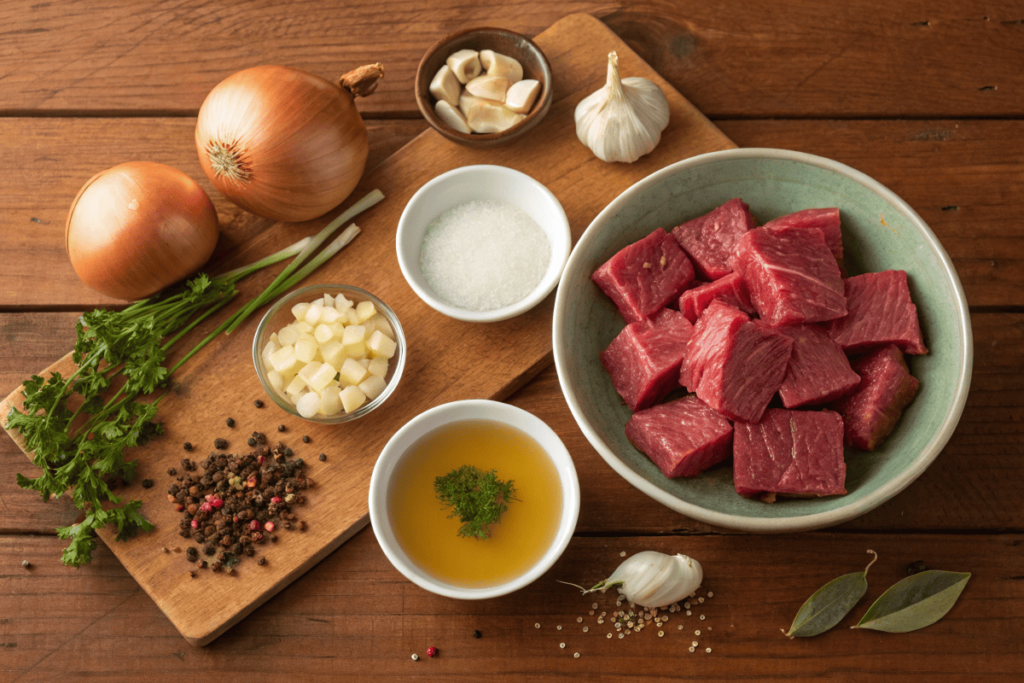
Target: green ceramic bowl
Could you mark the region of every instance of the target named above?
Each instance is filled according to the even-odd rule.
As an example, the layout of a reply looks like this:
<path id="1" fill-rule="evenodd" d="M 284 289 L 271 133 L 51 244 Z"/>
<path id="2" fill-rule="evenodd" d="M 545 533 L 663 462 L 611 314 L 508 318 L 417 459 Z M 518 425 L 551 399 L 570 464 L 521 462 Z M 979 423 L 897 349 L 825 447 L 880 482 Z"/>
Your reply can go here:
<path id="1" fill-rule="evenodd" d="M 571 411 L 589 441 L 610 466 L 640 491 L 684 515 L 713 525 L 752 532 L 791 532 L 826 527 L 857 517 L 896 495 L 913 481 L 934 461 L 952 434 L 961 415 L 970 384 L 973 356 L 973 342 L 967 303 L 955 269 L 935 235 L 911 207 L 877 181 L 841 163 L 808 154 L 775 149 L 739 149 L 696 156 L 660 170 L 623 192 L 594 219 L 575 247 L 567 263 L 557 292 L 553 326 L 554 357 L 559 380 Z M 744 199 L 760 222 L 804 208 L 838 206 L 841 213 L 846 266 L 850 274 L 891 269 L 906 270 L 929 355 L 908 358 L 912 373 L 922 382 L 919 393 L 888 440 L 874 453 L 846 450 L 846 496 L 806 499 L 785 499 L 770 505 L 744 498 L 734 492 L 731 465 L 727 462 L 695 478 L 669 479 L 625 438 L 624 426 L 631 414 L 615 390 L 598 357 L 625 325 L 613 304 L 589 278 L 592 272 L 620 249 L 660 227 L 668 229 L 707 212 L 735 196 Z"/>

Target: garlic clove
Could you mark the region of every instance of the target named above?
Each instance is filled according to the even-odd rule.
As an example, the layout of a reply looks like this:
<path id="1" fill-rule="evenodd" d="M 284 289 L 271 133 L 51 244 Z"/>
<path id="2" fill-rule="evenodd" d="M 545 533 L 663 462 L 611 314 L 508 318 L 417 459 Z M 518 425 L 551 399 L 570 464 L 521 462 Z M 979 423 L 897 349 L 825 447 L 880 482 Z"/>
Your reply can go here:
<path id="1" fill-rule="evenodd" d="M 523 78 L 523 70 L 521 64 L 514 58 L 489 50 L 484 50 L 479 53 L 479 58 L 483 68 L 489 76 L 494 76 L 506 78 L 512 83 L 520 82 Z"/>
<path id="2" fill-rule="evenodd" d="M 460 133 L 471 134 L 472 131 L 464 114 L 458 108 L 454 107 L 444 100 L 438 100 L 435 106 L 435 112 L 442 121 L 449 126 Z"/>
<path id="3" fill-rule="evenodd" d="M 493 133 L 504 132 L 524 119 L 523 115 L 512 112 L 499 103 L 482 100 L 471 106 L 467 117 L 468 123 L 473 132 L 480 133 Z"/>
<path id="4" fill-rule="evenodd" d="M 471 94 L 483 98 L 503 103 L 511 83 L 508 79 L 501 77 L 484 75 L 473 79 L 466 83 L 466 90 Z"/>
<path id="5" fill-rule="evenodd" d="M 513 84 L 506 93 L 505 102 L 505 106 L 512 111 L 518 113 L 525 114 L 530 111 L 541 89 L 538 81 L 531 79 L 526 79 Z"/>
<path id="6" fill-rule="evenodd" d="M 463 90 L 459 98 L 458 106 L 464 115 L 468 116 L 470 107 L 477 102 L 489 102 L 493 104 L 501 105 L 502 103 L 475 96 L 464 90 Z"/>
<path id="7" fill-rule="evenodd" d="M 447 58 L 446 63 L 461 84 L 465 84 L 480 74 L 482 69 L 479 59 L 479 54 L 476 50 L 463 49 L 454 53 Z"/>
<path id="8" fill-rule="evenodd" d="M 454 107 L 458 106 L 459 98 L 462 89 L 460 84 L 454 73 L 447 65 L 443 65 L 432 80 L 429 86 L 429 92 L 437 101 L 444 101 Z"/>

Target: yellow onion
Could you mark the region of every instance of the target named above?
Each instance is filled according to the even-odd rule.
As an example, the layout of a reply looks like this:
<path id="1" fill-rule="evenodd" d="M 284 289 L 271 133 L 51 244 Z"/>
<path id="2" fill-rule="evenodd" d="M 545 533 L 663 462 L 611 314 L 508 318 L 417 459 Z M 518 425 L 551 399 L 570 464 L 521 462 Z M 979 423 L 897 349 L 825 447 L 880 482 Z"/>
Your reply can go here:
<path id="1" fill-rule="evenodd" d="M 222 81 L 209 93 L 199 112 L 195 136 L 201 164 L 212 184 L 235 203 L 254 214 L 283 221 L 300 221 L 318 217 L 341 203 L 353 191 L 363 172 L 368 152 L 367 130 L 354 103 L 354 97 L 372 93 L 383 74 L 383 66 L 374 64 L 351 71 L 336 84 L 304 71 L 281 66 L 261 66 L 240 71 Z"/>
<path id="2" fill-rule="evenodd" d="M 121 164 L 96 174 L 80 190 L 71 207 L 66 224 L 66 246 L 71 263 L 81 280 L 92 289 L 111 297 L 128 300 L 143 298 L 197 271 L 212 255 L 218 236 L 218 221 L 215 208 L 204 190 L 190 177 L 178 169 L 154 162 L 136 161 Z"/>

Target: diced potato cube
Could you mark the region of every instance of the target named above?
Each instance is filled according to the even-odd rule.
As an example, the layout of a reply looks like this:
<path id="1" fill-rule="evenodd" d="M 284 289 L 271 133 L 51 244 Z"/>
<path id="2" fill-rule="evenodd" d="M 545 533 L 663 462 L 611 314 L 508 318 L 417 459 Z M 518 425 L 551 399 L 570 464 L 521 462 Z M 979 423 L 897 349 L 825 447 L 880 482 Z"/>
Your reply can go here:
<path id="1" fill-rule="evenodd" d="M 261 352 L 261 357 L 265 365 L 266 364 L 270 364 L 270 356 L 281 347 L 278 343 L 273 340 L 269 340 Z"/>
<path id="2" fill-rule="evenodd" d="M 337 309 L 332 307 L 325 307 L 321 315 L 320 324 L 330 324 L 335 322 L 339 319 L 341 315 Z"/>
<path id="3" fill-rule="evenodd" d="M 313 361 L 301 369 L 298 373 L 299 376 L 308 383 L 311 377 L 320 369 L 321 363 Z"/>
<path id="4" fill-rule="evenodd" d="M 279 339 L 277 332 L 275 332 L 270 335 L 270 341 L 272 341 L 276 343 L 280 346 L 282 344 Z"/>
<path id="5" fill-rule="evenodd" d="M 291 311 L 297 321 L 300 321 L 304 319 L 305 315 L 311 304 L 303 302 L 295 304 L 292 308 Z"/>
<path id="6" fill-rule="evenodd" d="M 314 329 L 314 337 L 319 344 L 325 343 L 333 338 L 333 331 L 328 325 L 321 323 Z M 332 309 L 324 309 L 328 311 Z"/>
<path id="7" fill-rule="evenodd" d="M 365 358 L 356 359 L 358 363 L 364 367 L 364 368 L 368 368 L 371 361 L 371 359 L 364 357 Z"/>
<path id="8" fill-rule="evenodd" d="M 339 312 L 344 313 L 353 306 L 353 302 L 344 296 L 339 294 L 335 299 L 335 307 Z"/>
<path id="9" fill-rule="evenodd" d="M 340 342 L 332 339 L 321 346 L 320 351 L 323 362 L 331 364 L 334 368 L 339 368 L 347 357 L 344 348 Z"/>
<path id="10" fill-rule="evenodd" d="M 319 395 L 314 392 L 310 392 L 299 398 L 296 404 L 296 408 L 301 417 L 310 418 L 314 416 L 320 411 L 321 399 Z"/>
<path id="11" fill-rule="evenodd" d="M 334 297 L 328 293 L 325 293 L 323 297 L 323 304 L 324 308 L 333 307 L 334 305 Z"/>
<path id="12" fill-rule="evenodd" d="M 366 395 L 368 399 L 372 400 L 378 397 L 384 390 L 386 386 L 384 379 L 376 375 L 370 375 L 359 384 L 358 388 Z"/>
<path id="13" fill-rule="evenodd" d="M 299 362 L 295 354 L 293 345 L 286 345 L 272 353 L 270 359 L 270 363 L 277 372 L 282 373 L 288 372 L 297 366 Z"/>
<path id="14" fill-rule="evenodd" d="M 382 378 L 386 376 L 388 369 L 388 360 L 384 358 L 376 358 L 371 359 L 367 367 L 369 373 L 378 376 Z"/>
<path id="15" fill-rule="evenodd" d="M 299 341 L 304 339 L 313 342 L 314 344 L 318 344 L 315 337 L 312 333 L 312 331 L 308 332 L 304 332 L 299 334 Z"/>
<path id="16" fill-rule="evenodd" d="M 372 301 L 363 301 L 356 305 L 356 311 L 358 318 L 358 322 L 361 323 L 369 319 L 375 315 L 376 311 L 375 307 Z"/>
<path id="17" fill-rule="evenodd" d="M 311 304 L 304 317 L 305 322 L 311 325 L 316 325 L 319 321 L 323 310 L 323 306 L 320 302 Z"/>
<path id="18" fill-rule="evenodd" d="M 372 354 L 376 358 L 389 358 L 393 357 L 397 349 L 397 345 L 395 341 L 385 336 L 379 329 L 372 334 L 367 344 Z"/>
<path id="19" fill-rule="evenodd" d="M 355 308 L 350 308 L 346 311 L 347 321 L 347 325 L 356 325 L 360 323 L 357 313 Z"/>
<path id="20" fill-rule="evenodd" d="M 324 388 L 320 395 L 320 413 L 324 415 L 333 415 L 339 413 L 342 407 L 340 396 L 341 389 L 335 385 L 331 385 Z"/>
<path id="21" fill-rule="evenodd" d="M 281 374 L 273 370 L 266 373 L 267 380 L 274 389 L 278 391 L 282 391 L 284 387 L 284 381 Z"/>
<path id="22" fill-rule="evenodd" d="M 375 331 L 376 327 L 375 328 L 374 318 L 370 318 L 360 323 L 365 329 L 365 337 L 368 339 L 371 334 Z"/>
<path id="23" fill-rule="evenodd" d="M 366 354 L 365 337 L 365 328 L 360 325 L 351 325 L 346 327 L 341 342 L 347 354 L 351 357 L 360 358 Z"/>
<path id="24" fill-rule="evenodd" d="M 313 329 L 313 326 L 303 320 L 292 324 L 292 327 L 299 332 L 300 335 L 304 333 L 312 333 Z"/>
<path id="25" fill-rule="evenodd" d="M 311 389 L 315 391 L 320 392 L 327 386 L 333 382 L 338 372 L 333 366 L 327 363 L 323 363 L 319 368 L 307 381 Z"/>
<path id="26" fill-rule="evenodd" d="M 344 409 L 346 413 L 351 413 L 360 407 L 366 401 L 366 394 L 356 386 L 348 386 L 341 391 L 340 398 Z"/>
<path id="27" fill-rule="evenodd" d="M 305 339 L 301 339 L 296 341 L 294 346 L 296 358 L 303 363 L 309 363 L 314 360 L 317 349 L 317 343 L 313 340 Z"/>
<path id="28" fill-rule="evenodd" d="M 294 326 L 290 325 L 281 329 L 278 334 L 279 340 L 282 347 L 293 345 L 299 336 L 299 331 Z"/>
<path id="29" fill-rule="evenodd" d="M 395 334 L 393 329 L 388 320 L 382 315 L 378 313 L 371 319 L 373 322 L 376 329 L 384 333 L 384 335 L 391 339 L 395 339 Z"/>
<path id="30" fill-rule="evenodd" d="M 364 379 L 367 374 L 367 369 L 360 364 L 357 360 L 348 357 L 345 361 L 339 371 L 340 377 L 340 382 L 344 385 L 357 385 Z"/>
<path id="31" fill-rule="evenodd" d="M 331 328 L 334 338 L 340 341 L 342 339 L 344 332 L 346 326 L 344 321 L 339 320 L 339 321 L 329 324 L 330 329 Z"/>
<path id="32" fill-rule="evenodd" d="M 300 392 L 307 387 L 305 380 L 300 375 L 296 375 L 286 387 L 285 392 L 295 400 Z"/>

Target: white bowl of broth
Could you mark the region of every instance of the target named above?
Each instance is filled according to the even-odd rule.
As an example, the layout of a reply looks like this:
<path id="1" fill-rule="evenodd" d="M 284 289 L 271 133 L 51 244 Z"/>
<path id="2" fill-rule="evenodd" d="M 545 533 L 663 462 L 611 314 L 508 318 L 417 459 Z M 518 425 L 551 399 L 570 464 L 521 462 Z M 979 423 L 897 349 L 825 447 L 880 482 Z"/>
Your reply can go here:
<path id="1" fill-rule="evenodd" d="M 567 546 L 576 526 L 580 502 L 579 484 L 572 459 L 558 435 L 539 418 L 514 406 L 490 400 L 464 400 L 436 406 L 411 420 L 390 439 L 376 462 L 369 490 L 369 509 L 372 528 L 389 561 L 410 581 L 435 594 L 462 599 L 484 599 L 508 594 L 533 582 L 551 567 Z M 464 534 L 464 521 L 438 497 L 437 482 L 466 465 L 484 473 L 492 472 L 500 482 L 513 485 L 514 491 L 498 521 L 485 526 L 486 538 Z"/>

